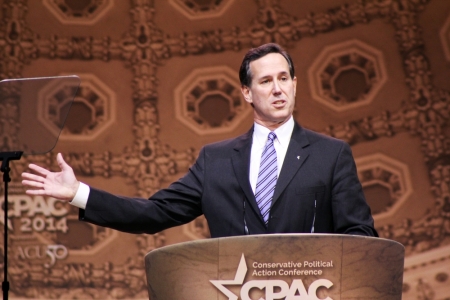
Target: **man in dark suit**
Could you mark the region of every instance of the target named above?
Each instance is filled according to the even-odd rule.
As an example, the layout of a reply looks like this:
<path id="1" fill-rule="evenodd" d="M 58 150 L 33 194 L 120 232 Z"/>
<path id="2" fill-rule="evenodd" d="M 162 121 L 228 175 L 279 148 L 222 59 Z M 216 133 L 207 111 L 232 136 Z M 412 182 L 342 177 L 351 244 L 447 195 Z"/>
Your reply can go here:
<path id="1" fill-rule="evenodd" d="M 203 147 L 196 161 L 185 176 L 146 199 L 140 199 L 117 196 L 88 186 L 75 178 L 72 168 L 66 164 L 61 155 L 57 154 L 57 160 L 62 172 L 52 172 L 30 163 L 30 168 L 34 173 L 23 172 L 23 184 L 29 187 L 28 194 L 49 196 L 69 201 L 80 209 L 79 216 L 81 220 L 131 233 L 153 233 L 175 226 L 184 224 L 203 214 L 207 219 L 212 237 L 219 237 L 249 234 L 282 233 L 338 233 L 377 236 L 370 210 L 365 200 L 350 148 L 345 142 L 322 135 L 303 128 L 293 120 L 292 113 L 294 108 L 297 80 L 294 73 L 294 66 L 288 53 L 276 44 L 265 44 L 248 52 L 245 56 L 239 72 L 244 99 L 254 108 L 254 126 L 242 136 Z"/>

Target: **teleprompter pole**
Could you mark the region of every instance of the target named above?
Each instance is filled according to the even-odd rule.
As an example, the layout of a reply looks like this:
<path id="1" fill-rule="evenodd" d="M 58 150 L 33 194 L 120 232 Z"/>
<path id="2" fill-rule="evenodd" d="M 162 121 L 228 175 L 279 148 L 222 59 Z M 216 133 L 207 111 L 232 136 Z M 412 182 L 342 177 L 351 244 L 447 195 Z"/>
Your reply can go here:
<path id="1" fill-rule="evenodd" d="M 9 160 L 19 160 L 24 152 L 18 151 L 13 151 L 11 152 L 0 152 L 0 159 L 2 162 L 0 170 L 3 172 L 4 192 L 4 254 L 4 281 L 2 282 L 3 298 L 4 300 L 8 300 L 9 288 L 9 284 L 7 276 L 8 274 L 8 212 L 8 183 L 11 181 L 10 174 Z"/>

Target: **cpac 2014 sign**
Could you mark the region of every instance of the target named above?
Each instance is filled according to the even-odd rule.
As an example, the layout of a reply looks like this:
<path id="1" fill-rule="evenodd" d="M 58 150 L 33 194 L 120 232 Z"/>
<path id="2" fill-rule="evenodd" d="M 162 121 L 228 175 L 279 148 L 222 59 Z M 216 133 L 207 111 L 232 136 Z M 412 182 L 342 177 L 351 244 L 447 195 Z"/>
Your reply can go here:
<path id="1" fill-rule="evenodd" d="M 265 297 L 257 300 L 273 300 L 277 299 L 294 300 L 334 300 L 330 297 L 320 298 L 316 295 L 319 288 L 329 289 L 334 285 L 329 279 L 318 279 L 314 281 L 307 288 L 301 279 L 293 279 L 291 283 L 279 279 L 269 280 L 250 280 L 244 283 L 244 279 L 247 273 L 247 266 L 244 255 L 242 255 L 234 280 L 210 280 L 210 282 L 230 300 L 253 300 L 250 296 L 250 291 L 253 289 L 265 290 Z M 294 262 L 282 263 L 274 263 L 265 265 L 278 270 L 254 270 L 251 275 L 262 276 L 257 274 L 272 275 L 294 274 L 313 275 L 323 274 L 321 270 L 309 270 L 299 269 L 302 265 L 306 267 L 311 266 L 326 268 L 333 267 L 333 262 L 329 261 L 305 262 L 303 264 Z M 239 296 L 233 293 L 225 286 L 241 286 Z M 260 264 L 254 264 L 253 267 L 258 268 Z M 286 267 L 292 270 L 286 271 Z"/>
<path id="2" fill-rule="evenodd" d="M 60 232 L 65 233 L 68 231 L 67 218 L 69 211 L 64 201 L 55 199 L 50 197 L 46 198 L 40 196 L 18 195 L 11 195 L 8 199 L 8 203 L 12 204 L 7 211 L 10 218 L 15 218 L 20 220 L 20 226 L 18 226 L 16 233 L 47 232 Z M 11 230 L 16 230 L 16 228 L 13 228 L 13 224 L 9 218 L 7 226 Z M 0 197 L 0 204 L 3 205 L 4 197 Z M 0 218 L 0 223 L 3 224 L 4 220 Z M 0 213 L 3 214 L 3 209 L 0 208 Z"/>

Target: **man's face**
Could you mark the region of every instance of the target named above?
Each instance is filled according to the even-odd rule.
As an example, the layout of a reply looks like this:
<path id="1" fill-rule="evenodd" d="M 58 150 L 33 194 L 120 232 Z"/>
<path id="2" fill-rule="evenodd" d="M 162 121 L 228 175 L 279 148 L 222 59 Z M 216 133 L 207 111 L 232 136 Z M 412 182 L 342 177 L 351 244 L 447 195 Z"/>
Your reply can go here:
<path id="1" fill-rule="evenodd" d="M 246 101 L 253 104 L 254 108 L 254 121 L 272 130 L 277 128 L 288 120 L 292 114 L 295 104 L 296 82 L 296 77 L 292 78 L 289 73 L 289 68 L 287 60 L 280 53 L 270 53 L 250 63 L 250 69 L 252 76 L 251 87 L 242 86 L 241 90 Z"/>

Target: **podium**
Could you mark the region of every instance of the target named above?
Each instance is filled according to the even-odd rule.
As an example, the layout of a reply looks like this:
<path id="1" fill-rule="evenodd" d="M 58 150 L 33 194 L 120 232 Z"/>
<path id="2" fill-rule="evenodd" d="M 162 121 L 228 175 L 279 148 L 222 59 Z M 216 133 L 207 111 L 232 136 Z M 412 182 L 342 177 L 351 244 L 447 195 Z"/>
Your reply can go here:
<path id="1" fill-rule="evenodd" d="M 328 300 L 353 299 L 401 299 L 404 261 L 404 246 L 397 242 L 380 238 L 330 234 L 280 234 L 276 235 L 254 235 L 200 240 L 167 246 L 149 252 L 145 258 L 145 264 L 150 300 L 184 300 L 188 299 L 205 300 L 264 300 L 284 299 L 291 300 L 324 299 Z"/>

